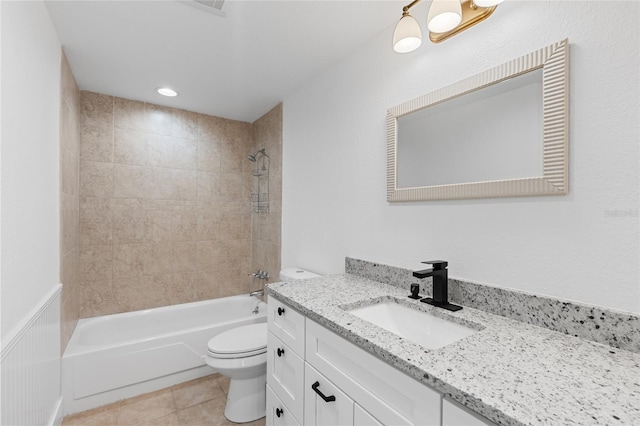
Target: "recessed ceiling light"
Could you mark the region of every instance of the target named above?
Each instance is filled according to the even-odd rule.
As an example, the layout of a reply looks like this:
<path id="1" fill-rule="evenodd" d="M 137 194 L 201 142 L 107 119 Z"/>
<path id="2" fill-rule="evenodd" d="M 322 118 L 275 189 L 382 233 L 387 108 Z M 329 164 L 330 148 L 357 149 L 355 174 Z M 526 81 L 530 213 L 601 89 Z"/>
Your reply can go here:
<path id="1" fill-rule="evenodd" d="M 158 93 L 164 96 L 173 97 L 177 96 L 179 94 L 174 90 L 169 88 L 163 87 L 164 88 L 160 88 L 156 89 Z"/>

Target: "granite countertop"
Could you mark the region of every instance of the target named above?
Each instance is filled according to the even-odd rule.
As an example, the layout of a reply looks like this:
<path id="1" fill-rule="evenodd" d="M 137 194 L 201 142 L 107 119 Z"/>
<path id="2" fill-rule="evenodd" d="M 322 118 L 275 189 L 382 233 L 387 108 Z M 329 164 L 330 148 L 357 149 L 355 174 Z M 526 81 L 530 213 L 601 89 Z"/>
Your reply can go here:
<path id="1" fill-rule="evenodd" d="M 307 280 L 268 284 L 268 294 L 286 303 L 339 335 L 494 422 L 504 425 L 640 425 L 640 354 L 614 348 L 467 307 L 457 312 L 450 312 L 407 298 L 408 291 L 349 273 Z M 478 329 L 476 333 L 455 343 L 436 350 L 428 350 L 346 312 L 343 308 L 353 308 L 390 299 L 395 299 L 405 305 Z"/>

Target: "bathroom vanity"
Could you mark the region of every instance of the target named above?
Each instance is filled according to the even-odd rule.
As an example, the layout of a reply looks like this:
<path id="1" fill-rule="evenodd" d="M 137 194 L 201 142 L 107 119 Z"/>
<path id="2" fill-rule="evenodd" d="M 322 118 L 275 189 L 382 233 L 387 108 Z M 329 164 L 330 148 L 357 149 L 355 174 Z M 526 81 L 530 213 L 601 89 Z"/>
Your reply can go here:
<path id="1" fill-rule="evenodd" d="M 346 340 L 285 304 L 273 298 L 269 302 L 269 320 L 267 394 L 267 425 L 276 425 L 449 425 L 487 426 L 495 424 L 447 400 L 443 401 L 443 395 L 431 387 L 423 384 Z"/>
<path id="2" fill-rule="evenodd" d="M 300 282 L 284 282 L 269 285 L 267 395 L 267 425 L 484 425 L 603 424 L 640 425 L 640 354 L 607 346 L 467 307 L 457 312 L 446 312 L 407 297 L 409 290 L 348 273 Z M 437 349 L 430 349 L 353 314 L 354 309 L 381 303 L 392 303 L 474 329 L 472 334 Z"/>

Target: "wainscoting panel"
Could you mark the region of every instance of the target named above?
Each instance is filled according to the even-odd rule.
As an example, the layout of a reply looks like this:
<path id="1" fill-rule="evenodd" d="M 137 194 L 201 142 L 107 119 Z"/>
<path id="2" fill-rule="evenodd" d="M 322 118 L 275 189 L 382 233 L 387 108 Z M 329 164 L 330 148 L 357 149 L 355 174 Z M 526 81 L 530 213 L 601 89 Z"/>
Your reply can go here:
<path id="1" fill-rule="evenodd" d="M 1 400 L 2 406 L 0 424 L 5 425 L 53 425 L 61 423 L 60 364 L 60 293 L 62 285 L 57 285 L 33 311 L 26 316 L 21 326 L 3 342 L 1 357 Z"/>

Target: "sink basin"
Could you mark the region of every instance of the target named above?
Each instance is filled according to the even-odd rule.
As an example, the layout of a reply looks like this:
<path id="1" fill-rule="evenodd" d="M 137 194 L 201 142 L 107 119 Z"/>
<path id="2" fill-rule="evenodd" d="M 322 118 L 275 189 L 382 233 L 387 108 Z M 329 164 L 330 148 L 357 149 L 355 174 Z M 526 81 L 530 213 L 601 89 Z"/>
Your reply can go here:
<path id="1" fill-rule="evenodd" d="M 429 314 L 424 312 L 401 305 L 392 301 L 388 301 L 380 303 L 348 310 L 348 312 L 356 316 L 428 349 L 438 349 L 476 333 L 473 329 Z"/>

